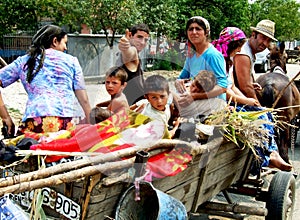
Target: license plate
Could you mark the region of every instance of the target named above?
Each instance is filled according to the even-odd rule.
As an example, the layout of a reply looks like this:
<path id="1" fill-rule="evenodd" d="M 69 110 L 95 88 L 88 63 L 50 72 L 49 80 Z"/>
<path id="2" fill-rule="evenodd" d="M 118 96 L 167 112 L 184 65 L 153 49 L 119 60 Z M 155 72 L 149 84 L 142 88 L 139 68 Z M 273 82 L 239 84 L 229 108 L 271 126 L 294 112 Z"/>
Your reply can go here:
<path id="1" fill-rule="evenodd" d="M 61 214 L 69 219 L 79 220 L 80 218 L 81 209 L 80 205 L 70 199 L 62 194 L 57 192 L 54 190 L 47 187 L 46 188 L 42 188 L 43 204 L 44 205 L 49 207 L 54 210 L 58 213 Z M 21 206 L 29 208 L 33 199 L 34 193 L 34 191 L 26 191 L 21 193 L 12 195 L 13 200 L 20 204 Z"/>

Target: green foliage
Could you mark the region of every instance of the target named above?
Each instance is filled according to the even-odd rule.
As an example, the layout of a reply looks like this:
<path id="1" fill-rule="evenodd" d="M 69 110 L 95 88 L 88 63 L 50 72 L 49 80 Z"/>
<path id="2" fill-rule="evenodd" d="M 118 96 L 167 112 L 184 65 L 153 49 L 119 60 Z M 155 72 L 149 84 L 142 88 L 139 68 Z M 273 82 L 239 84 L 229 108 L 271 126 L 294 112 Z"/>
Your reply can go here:
<path id="1" fill-rule="evenodd" d="M 201 0 L 200 1 L 190 0 L 190 4 L 193 5 L 191 11 L 192 12 L 191 16 L 201 16 L 205 18 L 209 21 L 211 28 L 211 39 L 215 39 L 219 37 L 219 33 L 220 33 L 222 29 L 228 26 L 233 26 L 238 27 L 246 32 L 249 28 L 250 23 L 249 16 L 249 7 L 248 0 L 233 0 L 229 1 L 223 0 L 213 0 L 209 1 Z"/>
<path id="2" fill-rule="evenodd" d="M 173 49 L 169 49 L 166 53 L 162 54 L 158 53 L 155 57 L 154 59 L 154 63 L 151 69 L 152 70 L 180 70 L 182 69 L 184 64 L 185 58 L 182 54 L 178 53 L 177 51 Z"/>
<path id="3" fill-rule="evenodd" d="M 275 28 L 275 37 L 280 41 L 286 41 L 299 40 L 300 20 L 300 3 L 297 3 L 296 0 L 258 0 L 253 4 L 251 5 L 252 19 L 251 25 L 255 27 L 256 23 L 263 19 L 270 19 L 276 23 Z"/>
<path id="4" fill-rule="evenodd" d="M 220 31 L 227 26 L 235 26 L 241 28 L 246 34 L 250 34 L 250 26 L 256 25 L 259 20 L 267 18 L 276 22 L 276 37 L 280 40 L 290 40 L 299 39 L 300 19 L 300 4 L 293 0 L 256 0 L 253 4 L 249 4 L 247 0 L 213 0 L 209 1 L 205 0 L 166 0 L 162 1 L 156 0 L 62 0 L 0 0 L 0 36 L 20 30 L 35 30 L 45 23 L 50 22 L 68 27 L 69 32 L 81 31 L 81 24 L 87 24 L 93 31 L 93 33 L 100 33 L 104 32 L 107 36 L 107 44 L 112 45 L 115 34 L 125 34 L 125 29 L 136 23 L 141 22 L 147 23 L 152 31 L 157 33 L 166 35 L 169 39 L 184 38 L 185 26 L 186 22 L 191 16 L 198 15 L 205 17 L 210 22 L 211 28 L 211 38 L 214 39 L 218 37 Z M 106 30 L 112 30 L 112 37 L 108 37 Z"/>
<path id="5" fill-rule="evenodd" d="M 161 33 L 169 37 L 171 37 L 172 30 L 179 30 L 180 28 L 179 24 L 177 22 L 177 18 L 178 14 L 177 12 L 180 5 L 175 3 L 174 4 L 174 0 L 164 0 L 163 2 L 159 0 L 137 0 L 137 4 L 141 6 L 139 8 L 140 12 L 140 16 L 144 22 L 148 24 L 151 30 L 156 32 L 159 37 Z"/>
<path id="6" fill-rule="evenodd" d="M 7 0 L 1 0 L 0 7 L 1 14 L 0 15 L 0 32 L 3 34 L 10 33 L 17 29 L 26 30 L 34 28 L 34 25 L 37 25 L 37 16 L 35 12 L 37 8 L 37 7 L 33 1 L 27 0 L 17 0 L 13 1 Z"/>

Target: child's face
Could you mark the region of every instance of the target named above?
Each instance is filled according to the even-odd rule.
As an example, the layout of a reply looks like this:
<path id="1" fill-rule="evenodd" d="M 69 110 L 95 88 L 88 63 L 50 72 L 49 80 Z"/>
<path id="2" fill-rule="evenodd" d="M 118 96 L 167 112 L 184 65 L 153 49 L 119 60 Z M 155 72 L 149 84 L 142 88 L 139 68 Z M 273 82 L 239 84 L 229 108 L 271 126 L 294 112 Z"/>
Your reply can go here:
<path id="1" fill-rule="evenodd" d="M 145 95 L 145 96 L 153 108 L 160 111 L 164 111 L 168 100 L 168 96 L 169 96 L 167 91 L 150 91 L 149 93 Z"/>
<path id="2" fill-rule="evenodd" d="M 121 92 L 122 92 L 122 91 L 124 87 L 125 86 L 121 85 L 121 81 L 117 78 L 113 76 L 112 77 L 108 76 L 109 77 L 106 77 L 105 85 L 107 92 L 111 95 L 115 95 Z"/>
<path id="3" fill-rule="evenodd" d="M 200 93 L 204 91 L 200 89 L 196 86 L 196 84 L 194 80 L 193 80 L 191 83 L 190 88 L 189 86 L 190 92 L 191 93 Z"/>

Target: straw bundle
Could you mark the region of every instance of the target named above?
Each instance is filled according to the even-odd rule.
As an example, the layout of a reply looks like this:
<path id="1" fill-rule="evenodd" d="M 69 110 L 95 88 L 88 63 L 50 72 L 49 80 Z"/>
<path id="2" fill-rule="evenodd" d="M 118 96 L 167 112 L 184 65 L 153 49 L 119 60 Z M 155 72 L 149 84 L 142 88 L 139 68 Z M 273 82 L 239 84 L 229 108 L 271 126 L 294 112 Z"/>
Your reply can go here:
<path id="1" fill-rule="evenodd" d="M 276 120 L 273 122 L 258 118 L 268 112 L 272 111 L 272 109 L 266 109 L 258 111 L 248 111 L 250 112 L 237 111 L 236 107 L 228 106 L 220 111 L 216 112 L 208 117 L 205 123 L 220 128 L 219 131 L 223 132 L 223 136 L 228 140 L 236 144 L 239 148 L 243 149 L 248 146 L 252 151 L 255 157 L 258 158 L 256 150 L 257 147 L 265 148 L 265 143 L 268 143 L 269 139 L 269 131 L 264 127 L 265 123 L 275 127 Z"/>

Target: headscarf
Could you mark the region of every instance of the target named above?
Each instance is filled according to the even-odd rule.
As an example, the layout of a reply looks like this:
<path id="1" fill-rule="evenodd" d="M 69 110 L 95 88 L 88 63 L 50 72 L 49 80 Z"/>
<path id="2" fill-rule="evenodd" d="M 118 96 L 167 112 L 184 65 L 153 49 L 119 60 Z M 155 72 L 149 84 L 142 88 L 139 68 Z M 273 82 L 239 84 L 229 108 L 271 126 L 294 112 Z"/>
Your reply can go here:
<path id="1" fill-rule="evenodd" d="M 195 17 L 191 17 L 188 21 L 186 25 L 186 33 L 188 29 L 191 24 L 196 22 L 199 25 L 208 33 L 209 36 L 210 34 L 210 25 L 208 21 L 206 21 L 208 20 L 200 16 L 193 16 Z"/>
<path id="2" fill-rule="evenodd" d="M 227 27 L 223 29 L 220 34 L 219 39 L 213 41 L 212 43 L 216 48 L 216 49 L 222 53 L 224 57 L 227 57 L 227 53 L 228 45 L 230 42 L 239 40 L 247 38 L 243 31 L 238 28 L 234 27 Z"/>

